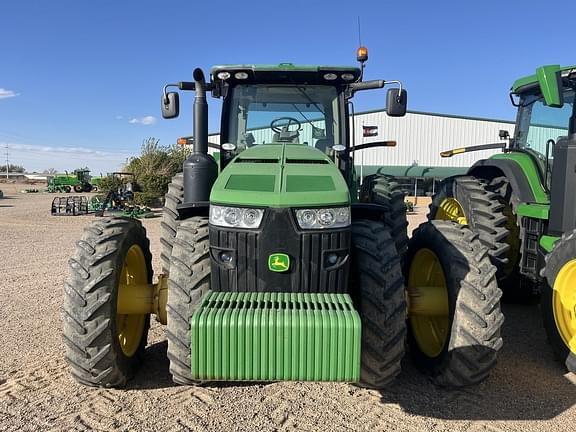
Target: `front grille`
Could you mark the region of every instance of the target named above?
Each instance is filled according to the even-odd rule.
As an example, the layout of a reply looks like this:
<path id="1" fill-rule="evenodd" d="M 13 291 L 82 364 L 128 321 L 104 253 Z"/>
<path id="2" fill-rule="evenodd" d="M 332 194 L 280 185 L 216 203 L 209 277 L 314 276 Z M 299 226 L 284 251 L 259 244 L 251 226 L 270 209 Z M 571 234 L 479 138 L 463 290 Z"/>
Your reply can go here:
<path id="1" fill-rule="evenodd" d="M 342 293 L 347 291 L 348 263 L 350 244 L 350 229 L 308 232 L 300 230 L 296 227 L 289 209 L 267 209 L 261 228 L 257 231 L 235 230 L 220 227 L 210 226 L 210 240 L 212 263 L 211 290 L 216 291 L 247 292 L 297 292 L 320 293 Z M 268 270 L 268 257 L 273 253 L 286 253 L 290 258 L 290 269 L 286 272 L 279 273 Z M 326 258 L 326 253 L 333 253 L 340 257 L 336 265 L 328 265 Z M 219 254 L 224 252 L 233 255 L 233 263 L 226 263 L 219 259 Z"/>

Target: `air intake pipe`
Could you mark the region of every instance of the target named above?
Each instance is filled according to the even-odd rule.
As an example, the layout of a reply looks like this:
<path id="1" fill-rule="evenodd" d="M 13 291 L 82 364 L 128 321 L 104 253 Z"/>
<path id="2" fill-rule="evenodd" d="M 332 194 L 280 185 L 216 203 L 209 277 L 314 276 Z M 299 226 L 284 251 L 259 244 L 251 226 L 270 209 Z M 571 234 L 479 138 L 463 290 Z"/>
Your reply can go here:
<path id="1" fill-rule="evenodd" d="M 195 82 L 195 96 L 193 108 L 193 119 L 194 133 L 193 152 L 183 165 L 184 189 L 184 202 L 182 207 L 204 207 L 208 206 L 211 189 L 218 175 L 218 165 L 214 158 L 208 154 L 208 107 L 206 97 L 206 84 L 204 74 L 200 68 L 196 68 L 193 73 L 193 77 Z"/>

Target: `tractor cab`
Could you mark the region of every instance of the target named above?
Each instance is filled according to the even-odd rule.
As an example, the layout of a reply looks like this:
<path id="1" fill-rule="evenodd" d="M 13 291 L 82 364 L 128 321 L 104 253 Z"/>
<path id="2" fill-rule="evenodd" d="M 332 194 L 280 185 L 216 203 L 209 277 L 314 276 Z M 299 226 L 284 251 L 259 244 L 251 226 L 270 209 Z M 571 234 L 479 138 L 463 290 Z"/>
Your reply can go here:
<path id="1" fill-rule="evenodd" d="M 539 68 L 539 74 L 545 82 L 554 88 L 549 88 L 546 84 L 542 86 L 537 74 L 517 80 L 513 85 L 511 94 L 514 105 L 518 107 L 517 124 L 511 146 L 511 150 L 522 151 L 531 155 L 537 166 L 545 187 L 549 189 L 552 176 L 553 164 L 553 147 L 562 138 L 568 138 L 570 124 L 575 117 L 574 106 L 576 86 L 576 67 L 565 68 L 562 72 L 552 65 Z"/>
<path id="2" fill-rule="evenodd" d="M 232 160 L 245 150 L 261 146 L 278 145 L 293 145 L 315 149 L 326 159 L 336 163 L 350 189 L 355 189 L 352 152 L 356 150 L 353 140 L 353 114 L 351 99 L 357 91 L 381 88 L 390 83 L 399 87 L 389 89 L 387 96 L 387 111 L 389 116 L 399 117 L 405 115 L 406 109 L 407 93 L 400 82 L 379 80 L 362 81 L 364 58 L 359 57 L 362 67 L 295 65 L 287 62 L 276 65 L 218 65 L 211 69 L 211 83 L 205 83 L 203 74 L 198 68 L 195 73 L 199 79 L 193 83 L 185 82 L 166 85 L 162 100 L 163 116 L 168 119 L 177 116 L 179 108 L 178 93 L 165 91 L 169 86 L 176 86 L 180 89 L 196 91 L 195 106 L 195 141 L 201 150 L 194 153 L 204 153 L 200 140 L 207 141 L 207 137 L 200 137 L 198 132 L 207 134 L 203 112 L 206 108 L 196 102 L 205 101 L 205 91 L 210 91 L 213 97 L 224 99 L 221 120 L 219 171 L 223 170 Z M 390 146 L 393 141 L 371 142 L 369 147 Z M 214 163 L 204 159 L 206 168 Z M 197 91 L 202 87 L 200 98 Z"/>
<path id="3" fill-rule="evenodd" d="M 215 66 L 211 72 L 214 81 L 220 89 L 213 93 L 225 95 L 222 117 L 221 141 L 234 144 L 239 151 L 255 145 L 286 143 L 303 144 L 320 150 L 326 154 L 335 145 L 345 145 L 347 126 L 344 92 L 346 85 L 358 80 L 360 76 L 360 68 L 295 66 L 291 64 L 272 66 Z"/>

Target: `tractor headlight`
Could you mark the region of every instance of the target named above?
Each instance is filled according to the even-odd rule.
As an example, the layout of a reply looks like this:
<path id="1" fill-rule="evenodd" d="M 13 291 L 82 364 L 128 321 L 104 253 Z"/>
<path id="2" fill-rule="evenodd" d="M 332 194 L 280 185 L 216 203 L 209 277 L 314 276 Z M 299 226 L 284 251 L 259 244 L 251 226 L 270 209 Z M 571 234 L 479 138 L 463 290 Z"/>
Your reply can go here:
<path id="1" fill-rule="evenodd" d="M 350 211 L 350 207 L 338 207 L 340 208 L 306 209 L 300 209 L 296 210 L 296 219 L 301 229 L 316 229 L 337 228 L 341 228 L 349 226 L 351 222 Z"/>
<path id="2" fill-rule="evenodd" d="M 219 226 L 241 228 L 250 228 L 255 229 L 259 228 L 263 217 L 264 211 L 263 209 L 233 207 L 210 205 L 209 222 L 214 225 Z"/>

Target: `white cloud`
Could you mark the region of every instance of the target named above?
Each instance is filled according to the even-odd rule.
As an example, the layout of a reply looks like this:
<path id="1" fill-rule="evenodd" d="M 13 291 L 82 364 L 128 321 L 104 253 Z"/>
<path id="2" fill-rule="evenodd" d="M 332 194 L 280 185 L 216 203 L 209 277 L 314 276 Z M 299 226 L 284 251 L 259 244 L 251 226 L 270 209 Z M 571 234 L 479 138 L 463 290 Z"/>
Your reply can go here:
<path id="1" fill-rule="evenodd" d="M 135 124 L 150 125 L 155 124 L 157 120 L 154 116 L 143 116 L 145 117 L 135 118 L 130 118 L 128 122 L 131 124 Z"/>
<path id="2" fill-rule="evenodd" d="M 81 166 L 88 166 L 95 173 L 113 171 L 119 169 L 132 154 L 127 151 L 113 152 L 82 147 L 72 147 L 37 145 L 12 143 L 4 142 L 0 142 L 0 147 L 8 146 L 11 163 L 22 165 L 29 171 L 40 171 L 52 167 L 60 171 L 68 170 L 72 170 Z"/>
<path id="3" fill-rule="evenodd" d="M 12 90 L 4 89 L 5 88 L 0 88 L 0 99 L 15 97 L 19 95 L 19 93 L 17 93 Z"/>
<path id="4" fill-rule="evenodd" d="M 122 120 L 124 117 L 122 115 L 119 115 L 115 116 L 116 120 Z"/>

